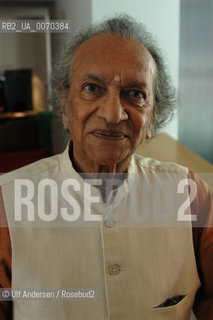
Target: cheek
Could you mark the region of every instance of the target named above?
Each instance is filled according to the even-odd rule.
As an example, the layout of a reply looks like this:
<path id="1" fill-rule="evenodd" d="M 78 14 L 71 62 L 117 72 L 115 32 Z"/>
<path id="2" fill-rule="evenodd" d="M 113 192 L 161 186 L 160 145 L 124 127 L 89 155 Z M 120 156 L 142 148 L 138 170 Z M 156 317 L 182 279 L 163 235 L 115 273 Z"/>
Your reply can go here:
<path id="1" fill-rule="evenodd" d="M 147 116 L 144 114 L 138 113 L 136 114 L 135 114 L 133 119 L 134 131 L 138 134 L 140 134 L 141 131 L 142 133 L 144 129 L 146 124 L 146 120 Z"/>
<path id="2" fill-rule="evenodd" d="M 80 139 L 84 136 L 87 129 L 91 120 L 91 112 L 90 107 L 84 104 L 80 103 L 78 99 L 74 99 L 70 105 L 70 118 L 69 116 L 70 122 L 70 127 L 71 135 L 76 137 L 76 139 Z"/>
<path id="3" fill-rule="evenodd" d="M 134 143 L 139 144 L 143 142 L 148 131 L 150 120 L 150 113 L 137 113 L 132 120 L 133 128 L 134 136 L 133 134 Z"/>
<path id="4" fill-rule="evenodd" d="M 77 114 L 75 106 L 76 106 L 75 102 L 73 101 L 69 103 L 69 117 L 70 127 L 70 131 L 71 135 L 73 138 L 78 136 L 79 134 L 79 127 L 80 127 L 79 125 L 78 114 Z"/>

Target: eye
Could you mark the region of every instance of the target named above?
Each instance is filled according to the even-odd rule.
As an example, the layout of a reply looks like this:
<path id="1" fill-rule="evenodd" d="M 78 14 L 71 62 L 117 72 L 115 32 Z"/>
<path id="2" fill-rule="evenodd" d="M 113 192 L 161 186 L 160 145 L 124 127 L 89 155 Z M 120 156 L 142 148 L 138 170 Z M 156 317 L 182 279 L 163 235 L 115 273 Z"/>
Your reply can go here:
<path id="1" fill-rule="evenodd" d="M 83 99 L 90 100 L 98 99 L 104 94 L 105 90 L 105 88 L 100 85 L 97 84 L 92 82 L 91 83 L 89 82 L 82 84 L 81 89 L 81 96 Z"/>
<path id="2" fill-rule="evenodd" d="M 125 93 L 131 97 L 138 99 L 144 99 L 144 95 L 143 92 L 142 92 L 138 90 L 130 90 Z"/>
<path id="3" fill-rule="evenodd" d="M 124 100 L 125 98 L 126 102 L 133 106 L 142 108 L 142 107 L 146 106 L 147 95 L 144 91 L 139 89 L 125 88 L 126 89 L 122 90 L 121 94 Z"/>
<path id="4" fill-rule="evenodd" d="M 87 84 L 85 87 L 84 85 L 84 89 L 89 93 L 95 93 L 99 92 L 101 88 L 97 85 L 92 83 L 91 84 Z"/>

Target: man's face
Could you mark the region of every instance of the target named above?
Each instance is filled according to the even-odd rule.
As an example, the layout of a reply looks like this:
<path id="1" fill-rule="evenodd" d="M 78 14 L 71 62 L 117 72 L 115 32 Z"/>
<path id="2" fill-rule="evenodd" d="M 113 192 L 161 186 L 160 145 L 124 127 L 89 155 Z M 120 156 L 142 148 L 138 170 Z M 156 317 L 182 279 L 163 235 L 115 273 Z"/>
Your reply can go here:
<path id="1" fill-rule="evenodd" d="M 138 42 L 127 40 L 108 34 L 103 34 L 92 38 L 79 46 L 75 53 L 73 65 L 71 85 L 66 105 L 67 113 L 70 123 L 70 129 L 73 142 L 74 158 L 76 162 L 83 171 L 96 172 L 102 167 L 124 166 L 128 161 L 135 150 L 141 143 L 150 131 L 150 126 L 153 115 L 154 91 L 154 83 L 156 71 L 156 66 L 154 61 L 147 49 Z"/>

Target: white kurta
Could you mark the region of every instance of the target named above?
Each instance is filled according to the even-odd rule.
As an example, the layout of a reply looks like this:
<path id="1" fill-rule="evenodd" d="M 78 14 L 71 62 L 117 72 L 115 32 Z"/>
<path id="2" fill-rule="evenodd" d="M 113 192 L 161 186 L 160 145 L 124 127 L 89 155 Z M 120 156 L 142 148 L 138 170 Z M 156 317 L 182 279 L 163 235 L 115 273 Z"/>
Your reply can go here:
<path id="1" fill-rule="evenodd" d="M 187 178 L 187 169 L 172 163 L 165 163 L 133 155 L 127 178 L 117 191 L 113 191 L 107 202 L 103 203 L 98 189 L 84 181 L 72 167 L 67 148 L 64 153 L 45 159 L 1 177 L 1 182 L 5 209 L 8 221 L 12 246 L 12 288 L 41 288 L 45 289 L 80 288 L 96 289 L 96 299 L 85 300 L 61 299 L 51 299 L 29 300 L 14 299 L 14 320 L 63 320 L 67 319 L 80 320 L 157 320 L 176 319 L 185 320 L 189 318 L 196 291 L 200 284 L 194 255 L 191 222 L 185 222 L 182 226 L 177 220 L 178 211 L 188 197 L 188 187 L 184 188 L 183 193 L 177 193 L 179 181 Z M 34 195 L 32 199 L 34 210 L 31 216 L 36 221 L 29 221 L 27 206 L 22 206 L 21 214 L 26 223 L 13 221 L 17 204 L 15 200 L 15 179 L 30 179 L 34 187 Z M 41 199 L 38 195 L 38 184 L 44 178 L 56 181 L 58 188 L 52 199 L 47 187 L 45 197 L 45 210 L 40 205 Z M 62 181 L 72 178 L 78 183 L 69 187 L 69 193 L 78 204 L 65 200 L 61 192 Z M 186 296 L 174 306 L 160 307 L 163 302 L 174 296 Z M 41 213 L 43 209 L 47 215 L 53 211 L 58 214 L 56 218 L 48 222 L 43 222 Z M 91 212 L 97 219 L 93 222 L 85 221 L 85 211 L 88 215 L 88 209 L 91 199 L 90 190 L 92 197 Z M 80 217 L 74 221 L 67 221 L 74 213 L 74 208 L 80 208 Z M 190 214 L 190 206 L 185 205 L 184 215 Z M 61 216 L 61 208 L 68 208 L 67 215 Z M 95 203 L 98 197 L 100 203 Z"/>

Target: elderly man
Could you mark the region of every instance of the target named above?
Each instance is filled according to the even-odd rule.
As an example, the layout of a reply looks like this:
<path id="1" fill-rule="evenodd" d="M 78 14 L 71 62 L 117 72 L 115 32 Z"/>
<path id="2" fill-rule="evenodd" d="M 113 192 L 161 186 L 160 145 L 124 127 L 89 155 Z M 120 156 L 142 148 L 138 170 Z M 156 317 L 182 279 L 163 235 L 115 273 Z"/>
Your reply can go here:
<path id="1" fill-rule="evenodd" d="M 59 63 L 53 79 L 53 103 L 61 106 L 64 126 L 71 132 L 72 140 L 63 153 L 37 162 L 1 178 L 0 283 L 2 288 L 13 288 L 14 319 L 50 319 L 101 320 L 177 319 L 184 320 L 189 319 L 192 306 L 198 319 L 213 319 L 213 269 L 212 194 L 207 186 L 187 169 L 173 163 L 163 163 L 156 160 L 134 156 L 135 150 L 144 140 L 148 140 L 171 114 L 174 106 L 174 93 L 158 48 L 145 28 L 126 16 L 107 20 L 99 25 L 87 28 L 72 39 Z M 17 289 L 56 290 L 57 295 L 48 300 L 46 295 L 40 295 L 40 299 L 20 299 Z M 10 312 L 10 302 L 1 300 L 0 309 L 1 319 L 8 319 Z M 70 289 L 80 293 L 71 299 Z M 87 294 L 87 299 L 80 299 Z M 10 276 L 12 268 L 12 281 Z"/>

